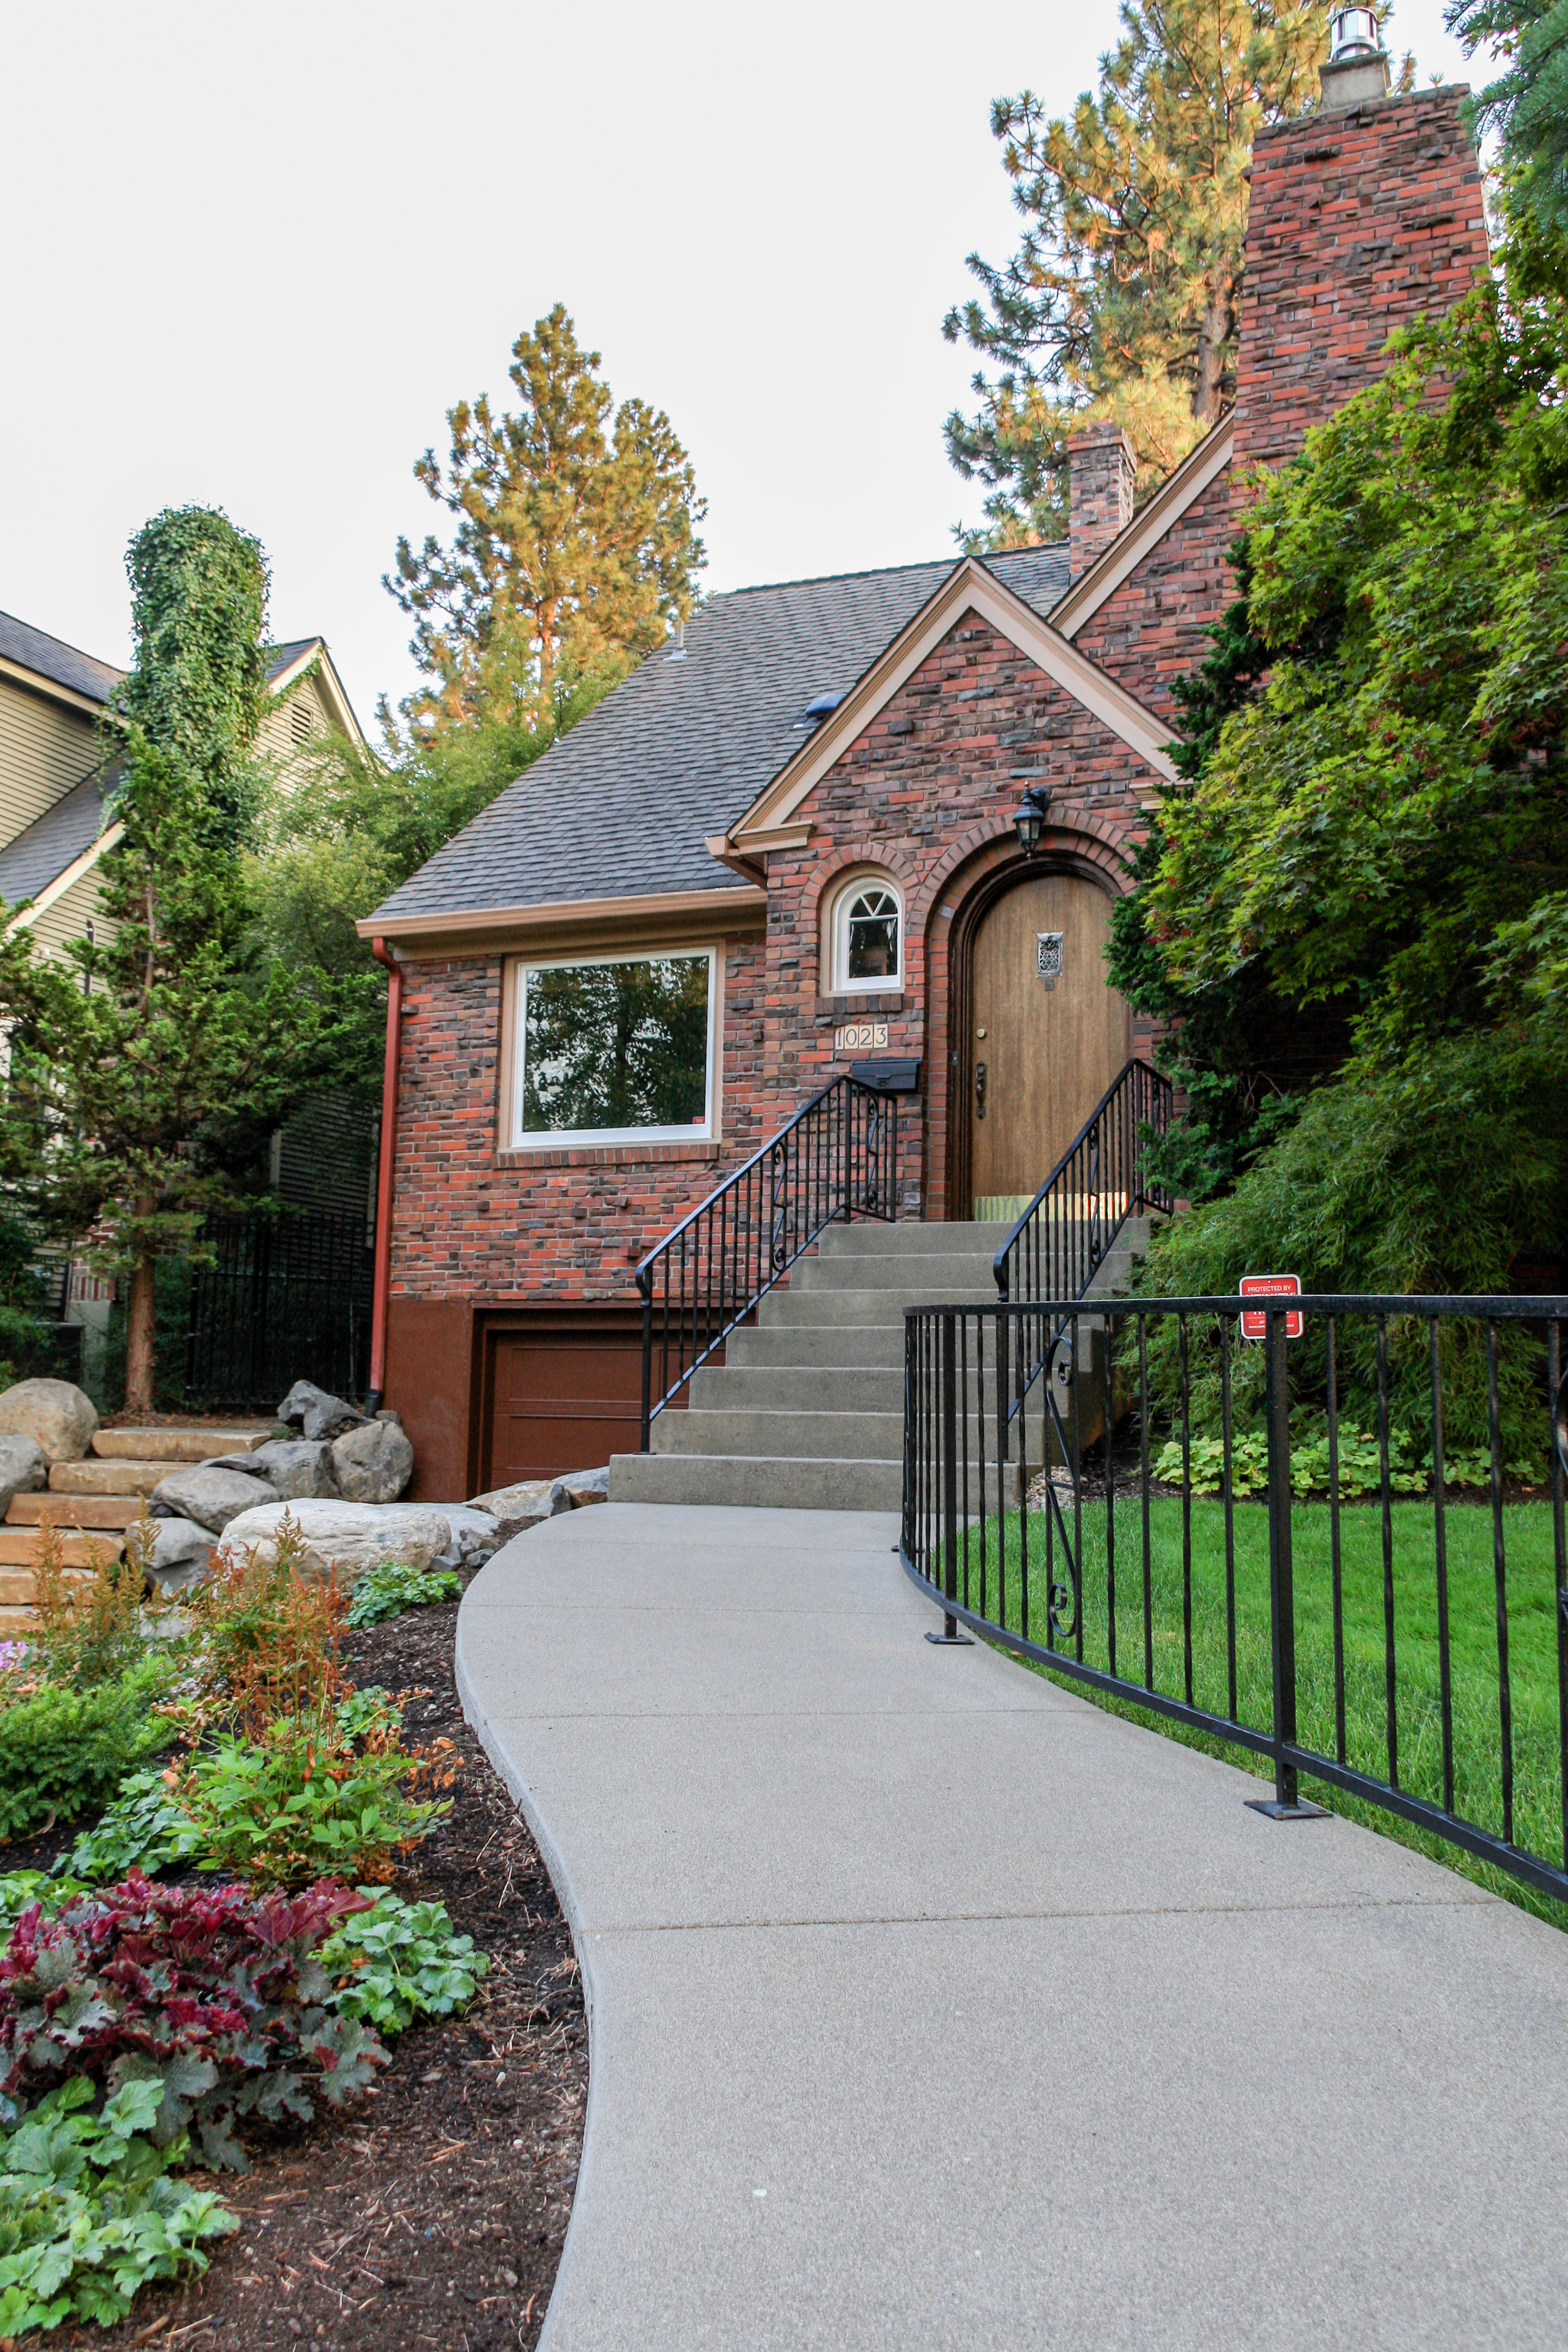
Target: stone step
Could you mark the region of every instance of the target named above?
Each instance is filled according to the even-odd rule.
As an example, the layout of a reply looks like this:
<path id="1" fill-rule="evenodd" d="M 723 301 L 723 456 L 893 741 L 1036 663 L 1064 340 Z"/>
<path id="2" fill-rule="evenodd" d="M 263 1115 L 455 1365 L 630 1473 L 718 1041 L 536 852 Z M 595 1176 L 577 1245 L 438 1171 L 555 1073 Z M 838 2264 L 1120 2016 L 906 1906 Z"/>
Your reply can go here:
<path id="1" fill-rule="evenodd" d="M 25 1636 L 36 1622 L 36 1612 L 32 1606 L 11 1604 L 0 1604 L 0 1639 Z"/>
<path id="2" fill-rule="evenodd" d="M 736 1329 L 726 1340 L 726 1368 L 829 1367 L 838 1369 L 902 1367 L 905 1344 L 901 1321 L 888 1321 L 861 1327 L 795 1325 Z"/>
<path id="3" fill-rule="evenodd" d="M 764 1331 L 783 1327 L 902 1325 L 906 1307 L 994 1303 L 995 1292 L 966 1299 L 954 1296 L 953 1287 L 889 1284 L 884 1289 L 799 1289 L 771 1293 L 758 1309 L 758 1328 Z"/>
<path id="4" fill-rule="evenodd" d="M 902 1223 L 892 1224 L 866 1222 L 829 1225 L 818 1238 L 817 1248 L 820 1256 L 900 1257 L 923 1255 L 993 1255 L 1005 1235 L 1006 1228 L 990 1223 L 957 1221 L 950 1223 Z"/>
<path id="5" fill-rule="evenodd" d="M 138 1496 L 63 1496 L 58 1491 L 15 1495 L 5 1515 L 5 1525 L 36 1527 L 46 1515 L 56 1527 L 122 1530 L 137 1524 L 142 1514 L 142 1498 Z"/>
<path id="6" fill-rule="evenodd" d="M 7 1609 L 25 1609 L 31 1615 L 36 1607 L 37 1596 L 34 1573 L 30 1569 L 0 1566 L 0 1619 Z M 67 1578 L 68 1584 L 85 1580 L 73 1575 Z"/>
<path id="7" fill-rule="evenodd" d="M 658 1415 L 652 1427 L 651 1441 L 655 1453 L 824 1459 L 843 1457 L 898 1462 L 902 1455 L 903 1419 L 901 1411 L 842 1412 L 691 1409 Z"/>
<path id="8" fill-rule="evenodd" d="M 62 1531 L 58 1534 L 64 1567 L 87 1569 L 93 1566 L 93 1551 L 115 1560 L 123 1557 L 125 1547 L 123 1538 L 108 1532 L 90 1536 Z M 29 1566 L 39 1559 L 44 1530 L 0 1528 L 0 1566 L 12 1567 Z"/>
<path id="9" fill-rule="evenodd" d="M 275 1435 L 276 1423 L 244 1425 L 233 1428 L 140 1427 L 100 1428 L 92 1441 L 92 1454 L 99 1458 L 191 1465 L 231 1454 L 251 1452 Z"/>
<path id="10" fill-rule="evenodd" d="M 130 1459 L 89 1457 L 76 1462 L 56 1462 L 49 1470 L 49 1489 L 54 1494 L 96 1496 L 150 1496 L 174 1465 L 167 1460 Z"/>
<path id="11" fill-rule="evenodd" d="M 876 1459 L 815 1459 L 654 1454 L 614 1455 L 610 1466 L 611 1502 L 732 1505 L 744 1507 L 897 1511 L 901 1504 L 901 1464 Z"/>

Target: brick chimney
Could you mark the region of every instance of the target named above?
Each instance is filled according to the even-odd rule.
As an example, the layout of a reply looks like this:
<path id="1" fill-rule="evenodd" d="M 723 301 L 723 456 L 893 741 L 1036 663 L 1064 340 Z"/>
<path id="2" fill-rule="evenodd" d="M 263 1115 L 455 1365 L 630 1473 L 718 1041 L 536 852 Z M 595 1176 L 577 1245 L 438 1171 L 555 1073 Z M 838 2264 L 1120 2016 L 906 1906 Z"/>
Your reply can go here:
<path id="1" fill-rule="evenodd" d="M 1405 94 L 1382 94 L 1384 60 L 1348 55 L 1324 68 L 1322 106 L 1259 132 L 1254 147 L 1235 405 L 1237 501 L 1246 499 L 1245 469 L 1259 460 L 1276 463 L 1298 451 L 1305 433 L 1381 373 L 1389 334 L 1422 313 L 1440 318 L 1488 268 L 1489 254 L 1478 159 L 1460 125 L 1463 85 Z"/>
<path id="2" fill-rule="evenodd" d="M 1134 452 L 1121 425 L 1104 420 L 1089 426 L 1067 442 L 1069 468 L 1069 577 L 1075 581 L 1132 519 L 1135 470 Z"/>

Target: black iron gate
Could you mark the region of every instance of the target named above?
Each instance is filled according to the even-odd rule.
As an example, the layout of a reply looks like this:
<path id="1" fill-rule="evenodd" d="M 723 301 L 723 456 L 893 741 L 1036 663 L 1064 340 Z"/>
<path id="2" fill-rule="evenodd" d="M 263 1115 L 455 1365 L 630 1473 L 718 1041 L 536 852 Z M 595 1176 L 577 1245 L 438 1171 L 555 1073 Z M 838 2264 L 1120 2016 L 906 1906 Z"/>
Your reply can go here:
<path id="1" fill-rule="evenodd" d="M 363 1214 L 286 1214 L 212 1219 L 202 1236 L 214 1252 L 214 1261 L 192 1274 L 185 1378 L 188 1399 L 204 1407 L 270 1412 L 294 1381 L 302 1377 L 348 1399 L 363 1395 L 367 1385 L 374 1261 Z"/>

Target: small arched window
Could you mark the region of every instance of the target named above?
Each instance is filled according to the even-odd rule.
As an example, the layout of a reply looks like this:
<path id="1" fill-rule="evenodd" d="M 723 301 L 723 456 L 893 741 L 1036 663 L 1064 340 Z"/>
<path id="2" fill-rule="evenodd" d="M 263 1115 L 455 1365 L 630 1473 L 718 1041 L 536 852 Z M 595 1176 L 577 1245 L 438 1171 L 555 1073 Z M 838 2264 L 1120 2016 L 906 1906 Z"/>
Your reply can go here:
<path id="1" fill-rule="evenodd" d="M 897 886 L 889 880 L 859 878 L 845 888 L 837 900 L 834 930 L 835 993 L 866 993 L 897 991 L 902 983 L 902 902 Z"/>

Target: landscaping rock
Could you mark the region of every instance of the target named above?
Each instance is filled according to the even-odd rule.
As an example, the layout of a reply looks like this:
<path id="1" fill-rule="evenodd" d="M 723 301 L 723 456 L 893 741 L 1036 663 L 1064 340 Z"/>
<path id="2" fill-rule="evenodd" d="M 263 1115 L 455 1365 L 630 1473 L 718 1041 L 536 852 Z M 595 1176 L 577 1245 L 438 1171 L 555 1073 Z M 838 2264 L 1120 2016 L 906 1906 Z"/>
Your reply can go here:
<path id="1" fill-rule="evenodd" d="M 573 1508 L 608 1501 L 609 1471 L 607 1466 L 594 1471 L 567 1473 L 561 1482 L 564 1486 Z"/>
<path id="2" fill-rule="evenodd" d="M 186 1590 L 210 1573 L 214 1536 L 211 1530 L 187 1518 L 173 1517 L 160 1520 L 156 1542 L 147 1565 L 149 1575 L 164 1594 Z"/>
<path id="3" fill-rule="evenodd" d="M 330 1448 L 338 1491 L 346 1498 L 372 1504 L 388 1504 L 395 1501 L 406 1486 L 414 1466 L 414 1448 L 399 1426 L 376 1419 L 337 1438 Z"/>
<path id="4" fill-rule="evenodd" d="M 23 1381 L 0 1393 L 0 1433 L 35 1439 L 48 1464 L 81 1460 L 87 1454 L 99 1425 L 99 1415 L 89 1398 L 71 1382 L 39 1377 Z"/>
<path id="5" fill-rule="evenodd" d="M 178 1517 L 192 1520 L 214 1534 L 221 1534 L 234 1518 L 258 1506 L 280 1501 L 277 1489 L 265 1480 L 208 1463 L 179 1469 L 159 1482 L 153 1495 L 153 1511 L 159 1517 Z"/>
<path id="6" fill-rule="evenodd" d="M 332 1446 L 326 1441 L 291 1438 L 269 1441 L 250 1454 L 219 1456 L 208 1462 L 205 1466 L 228 1470 L 265 1480 L 279 1496 L 285 1499 L 332 1497 L 339 1493 L 332 1464 Z"/>
<path id="7" fill-rule="evenodd" d="M 416 1505 L 374 1506 L 343 1500 L 305 1499 L 286 1503 L 281 1501 L 240 1513 L 225 1530 L 226 1544 L 233 1550 L 254 1549 L 265 1562 L 275 1558 L 279 1527 L 286 1512 L 296 1521 L 305 1542 L 299 1572 L 308 1580 L 322 1580 L 335 1563 L 340 1582 L 346 1585 L 365 1570 L 387 1560 L 426 1570 L 450 1542 L 450 1530 L 441 1510 Z"/>
<path id="8" fill-rule="evenodd" d="M 381 1408 L 371 1417 L 374 1421 L 390 1423 L 401 1428 L 403 1424 L 401 1413 L 397 1410 L 390 1408 Z"/>
<path id="9" fill-rule="evenodd" d="M 503 1525 L 514 1521 L 529 1526 L 572 1507 L 564 1481 L 558 1479 L 541 1479 L 521 1482 L 471 1497 L 469 1507 L 489 1513 Z"/>
<path id="10" fill-rule="evenodd" d="M 42 1448 L 33 1437 L 18 1434 L 0 1435 L 0 1518 L 9 1508 L 12 1500 L 18 1492 L 33 1492 L 47 1486 L 49 1467 Z"/>
<path id="11" fill-rule="evenodd" d="M 296 1382 L 278 1408 L 278 1418 L 284 1425 L 300 1428 L 305 1438 L 311 1440 L 328 1440 L 363 1424 L 364 1417 L 344 1401 L 321 1390 L 311 1382 L 300 1381 Z"/>
<path id="12" fill-rule="evenodd" d="M 492 1515 L 470 1505 L 428 1506 L 444 1518 L 451 1534 L 447 1549 L 433 1560 L 432 1567 L 455 1570 L 464 1567 L 477 1567 L 491 1556 L 501 1541 L 500 1524 Z"/>

